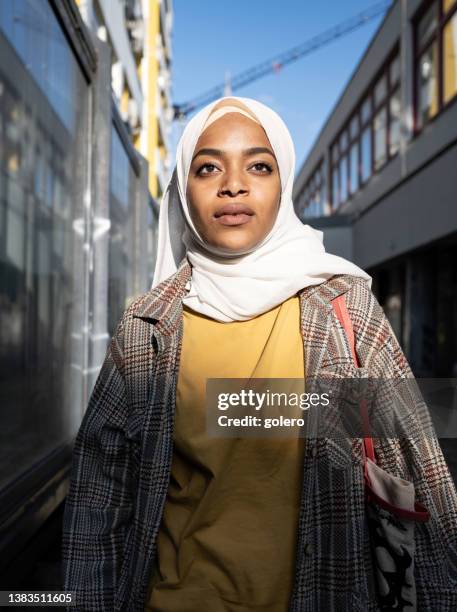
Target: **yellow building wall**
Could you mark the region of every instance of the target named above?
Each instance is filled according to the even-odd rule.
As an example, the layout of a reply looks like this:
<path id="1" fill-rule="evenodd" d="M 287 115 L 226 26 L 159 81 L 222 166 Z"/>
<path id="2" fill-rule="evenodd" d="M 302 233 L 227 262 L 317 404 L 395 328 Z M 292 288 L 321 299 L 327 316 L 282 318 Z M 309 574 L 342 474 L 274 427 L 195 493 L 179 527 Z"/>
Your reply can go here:
<path id="1" fill-rule="evenodd" d="M 160 29 L 160 6 L 158 0 L 149 0 L 149 18 L 146 24 L 146 54 L 144 68 L 147 72 L 147 86 L 144 95 L 146 110 L 146 157 L 149 163 L 149 173 L 148 182 L 151 195 L 157 199 L 159 190 L 156 168 L 157 159 L 156 158 L 159 141 L 158 112 L 156 105 L 158 96 L 157 91 L 158 86 L 157 82 L 159 71 L 159 64 L 156 51 L 157 45 L 157 41 Z"/>
<path id="2" fill-rule="evenodd" d="M 132 138 L 134 147 L 141 152 L 148 161 L 149 167 L 148 184 L 151 195 L 155 198 L 160 197 L 156 167 L 158 154 L 163 162 L 167 152 L 160 137 L 157 102 L 165 107 L 165 102 L 159 94 L 158 89 L 159 63 L 157 55 L 157 42 L 160 37 L 160 7 L 159 0 L 148 0 L 148 17 L 145 21 L 145 53 L 143 61 L 137 61 L 137 69 L 140 81 L 143 86 L 144 103 L 146 111 L 144 117 L 143 136 L 139 133 L 134 134 Z M 130 93 L 126 87 L 123 92 L 120 102 L 121 111 L 126 114 L 128 107 Z M 81 0 L 76 0 L 76 4 L 80 6 Z"/>

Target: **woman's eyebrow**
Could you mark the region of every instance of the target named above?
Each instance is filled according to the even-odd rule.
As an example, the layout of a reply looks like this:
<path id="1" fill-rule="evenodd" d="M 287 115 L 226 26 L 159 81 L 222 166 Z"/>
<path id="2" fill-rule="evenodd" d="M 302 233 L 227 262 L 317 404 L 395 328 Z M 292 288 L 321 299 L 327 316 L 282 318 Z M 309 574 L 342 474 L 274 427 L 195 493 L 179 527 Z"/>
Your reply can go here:
<path id="1" fill-rule="evenodd" d="M 223 157 L 226 153 L 222 150 L 214 148 L 202 148 L 192 157 L 192 163 L 198 156 L 205 155 Z M 274 154 L 272 150 L 266 147 L 253 147 L 243 151 L 243 156 L 247 157 L 260 154 L 265 153 L 270 155 L 276 159 Z"/>

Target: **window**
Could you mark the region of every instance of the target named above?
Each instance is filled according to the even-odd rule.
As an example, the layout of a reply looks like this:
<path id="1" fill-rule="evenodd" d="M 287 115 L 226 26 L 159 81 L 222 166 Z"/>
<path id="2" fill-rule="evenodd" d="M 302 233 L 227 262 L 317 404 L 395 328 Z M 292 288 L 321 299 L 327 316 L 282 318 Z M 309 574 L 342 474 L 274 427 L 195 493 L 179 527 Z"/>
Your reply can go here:
<path id="1" fill-rule="evenodd" d="M 374 117 L 373 127 L 374 143 L 374 168 L 377 170 L 384 165 L 387 155 L 387 111 L 385 106 L 383 106 Z"/>
<path id="2" fill-rule="evenodd" d="M 400 96 L 400 92 L 398 89 L 390 99 L 390 106 L 389 110 L 390 116 L 390 127 L 389 150 L 390 157 L 394 155 L 398 152 L 400 145 L 400 132 L 401 128 L 400 115 L 401 105 Z"/>
<path id="3" fill-rule="evenodd" d="M 323 162 L 321 161 L 316 168 L 308 180 L 302 193 L 299 199 L 299 205 L 298 216 L 302 219 L 322 216 L 326 214 L 325 191 L 325 181 L 323 167 Z"/>
<path id="4" fill-rule="evenodd" d="M 445 105 L 449 101 L 457 94 L 457 12 L 454 12 L 453 16 L 446 24 L 443 31 L 444 33 L 443 47 L 444 61 L 444 84 L 443 101 Z"/>
<path id="5" fill-rule="evenodd" d="M 352 115 L 342 129 L 331 148 L 331 167 L 332 207 L 334 211 L 359 190 L 370 178 L 373 173 L 378 171 L 399 151 L 401 130 L 400 69 L 400 60 L 398 50 L 396 50 L 394 56 L 386 63 Z"/>
<path id="6" fill-rule="evenodd" d="M 457 94 L 457 0 L 434 0 L 421 14 L 416 22 L 415 61 L 415 76 L 416 98 L 415 114 L 416 120 L 415 131 L 420 131 L 426 123 L 435 117 Z"/>
<path id="7" fill-rule="evenodd" d="M 371 168 L 372 164 L 371 159 L 371 127 L 369 126 L 363 131 L 361 145 L 362 152 L 361 161 L 361 176 L 362 182 L 366 182 L 369 178 L 371 174 Z"/>
<path id="8" fill-rule="evenodd" d="M 392 60 L 390 67 L 389 74 L 390 82 L 391 86 L 392 86 L 396 85 L 399 81 L 400 77 L 400 59 L 398 55 Z"/>
<path id="9" fill-rule="evenodd" d="M 375 105 L 378 106 L 385 101 L 386 96 L 387 92 L 387 76 L 385 73 L 381 78 L 376 85 L 374 91 L 374 95 Z"/>
<path id="10" fill-rule="evenodd" d="M 344 203 L 347 199 L 348 194 L 347 185 L 347 157 L 345 156 L 340 159 L 339 173 L 340 175 L 340 203 Z"/>
<path id="11" fill-rule="evenodd" d="M 350 138 L 352 139 L 357 138 L 357 137 L 359 133 L 359 116 L 360 115 L 356 114 L 351 121 L 350 128 Z"/>
<path id="12" fill-rule="evenodd" d="M 333 206 L 335 209 L 339 207 L 340 202 L 339 191 L 339 178 L 338 167 L 333 168 L 332 177 L 332 186 L 333 202 Z"/>
<path id="13" fill-rule="evenodd" d="M 353 194 L 358 190 L 359 186 L 359 144 L 357 140 L 351 147 L 350 154 L 350 170 L 349 174 L 350 178 L 350 186 L 349 184 L 350 193 Z"/>

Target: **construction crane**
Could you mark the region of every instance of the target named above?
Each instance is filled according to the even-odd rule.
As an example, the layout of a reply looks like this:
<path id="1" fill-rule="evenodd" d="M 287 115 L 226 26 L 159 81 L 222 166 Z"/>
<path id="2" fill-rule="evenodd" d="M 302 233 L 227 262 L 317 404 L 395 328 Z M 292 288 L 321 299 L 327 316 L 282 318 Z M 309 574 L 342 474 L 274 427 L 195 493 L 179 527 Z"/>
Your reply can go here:
<path id="1" fill-rule="evenodd" d="M 235 91 L 271 73 L 277 73 L 285 66 L 311 53 L 337 39 L 342 37 L 359 28 L 380 15 L 384 14 L 391 5 L 391 0 L 383 0 L 349 19 L 329 29 L 301 44 L 279 55 L 264 61 L 240 73 L 232 78 L 230 82 L 230 90 Z M 199 108 L 224 95 L 227 90 L 227 82 L 224 82 L 185 103 L 173 105 L 174 118 L 183 120 L 191 113 Z"/>

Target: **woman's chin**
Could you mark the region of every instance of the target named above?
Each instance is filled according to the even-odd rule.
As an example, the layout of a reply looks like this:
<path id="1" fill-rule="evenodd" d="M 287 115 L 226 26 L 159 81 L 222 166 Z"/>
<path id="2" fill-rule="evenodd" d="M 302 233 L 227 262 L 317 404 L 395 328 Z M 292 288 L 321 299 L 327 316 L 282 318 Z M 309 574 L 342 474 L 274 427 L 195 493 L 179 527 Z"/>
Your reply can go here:
<path id="1" fill-rule="evenodd" d="M 216 250 L 218 254 L 229 257 L 234 257 L 243 255 L 248 253 L 255 249 L 255 248 L 260 241 L 246 240 L 225 240 L 223 241 L 206 242 L 209 246 L 211 244 L 212 250 Z"/>

